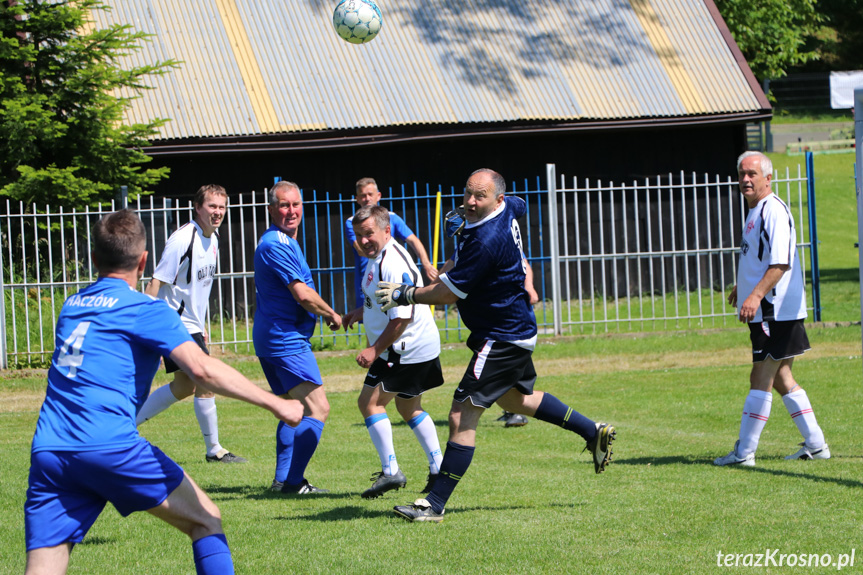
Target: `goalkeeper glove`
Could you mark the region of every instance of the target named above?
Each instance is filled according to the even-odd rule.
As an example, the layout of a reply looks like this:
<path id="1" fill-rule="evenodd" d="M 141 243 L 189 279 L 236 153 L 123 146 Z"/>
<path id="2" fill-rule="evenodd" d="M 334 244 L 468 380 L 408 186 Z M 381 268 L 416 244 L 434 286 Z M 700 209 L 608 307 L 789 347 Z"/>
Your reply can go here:
<path id="1" fill-rule="evenodd" d="M 405 306 L 415 304 L 414 293 L 417 288 L 411 285 L 386 282 L 378 282 L 378 288 L 375 292 L 376 301 L 381 307 L 381 311 L 386 311 L 397 306 Z"/>

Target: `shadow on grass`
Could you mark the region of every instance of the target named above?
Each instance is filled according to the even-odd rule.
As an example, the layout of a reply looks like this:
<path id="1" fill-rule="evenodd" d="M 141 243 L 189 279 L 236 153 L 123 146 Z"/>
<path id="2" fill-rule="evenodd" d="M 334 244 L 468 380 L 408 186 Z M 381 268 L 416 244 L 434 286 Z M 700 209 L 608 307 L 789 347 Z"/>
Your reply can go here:
<path id="1" fill-rule="evenodd" d="M 757 466 L 753 467 L 733 467 L 746 472 L 770 474 L 775 476 L 809 480 L 819 482 L 825 482 L 852 488 L 863 488 L 863 481 L 821 476 L 809 473 L 771 469 Z M 613 460 L 613 465 L 672 465 L 676 464 L 689 465 L 707 465 L 713 467 L 713 458 L 696 458 L 684 456 L 673 457 L 648 457 Z M 762 460 L 773 461 L 783 461 L 781 456 L 761 458 Z M 857 457 L 844 457 L 848 459 L 857 459 Z M 796 462 L 789 462 L 791 466 Z"/>
<path id="2" fill-rule="evenodd" d="M 317 493 L 312 495 L 303 495 L 270 491 L 269 487 L 264 487 L 260 485 L 237 485 L 233 486 L 215 485 L 201 486 L 212 500 L 223 500 L 244 498 L 254 500 L 298 500 L 321 499 L 348 499 L 359 495 L 358 493 L 338 492 Z"/>
<path id="3" fill-rule="evenodd" d="M 118 542 L 118 539 L 112 537 L 86 536 L 84 540 L 79 543 L 75 544 L 76 548 L 78 546 L 97 545 L 114 544 Z"/>
<path id="4" fill-rule="evenodd" d="M 855 268 L 842 268 L 838 269 L 832 268 L 834 269 L 819 269 L 819 276 L 822 282 L 836 281 L 859 282 L 859 269 Z"/>
<path id="5" fill-rule="evenodd" d="M 395 515 L 392 509 L 380 510 L 354 505 L 346 505 L 317 513 L 287 517 L 276 517 L 277 520 L 305 520 L 325 522 L 344 521 L 359 519 L 374 519 L 385 517 L 400 521 L 406 521 Z M 519 506 L 506 505 L 494 507 L 490 506 L 462 507 L 453 508 L 451 512 L 460 515 L 474 511 L 511 511 L 519 509 L 535 509 L 529 506 Z M 408 504 L 403 501 L 394 499 L 394 505 L 398 504 L 403 505 Z"/>

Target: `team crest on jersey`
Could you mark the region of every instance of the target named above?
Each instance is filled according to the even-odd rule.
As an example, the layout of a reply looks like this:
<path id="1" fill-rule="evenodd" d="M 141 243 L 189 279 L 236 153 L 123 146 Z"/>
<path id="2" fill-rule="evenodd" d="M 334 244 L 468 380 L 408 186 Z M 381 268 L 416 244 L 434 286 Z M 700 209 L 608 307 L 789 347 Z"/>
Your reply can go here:
<path id="1" fill-rule="evenodd" d="M 366 286 L 370 285 L 373 280 L 373 273 L 371 272 L 369 272 L 367 276 L 366 282 Z"/>
<path id="2" fill-rule="evenodd" d="M 747 254 L 750 247 L 748 243 L 744 239 L 741 243 L 741 252 L 744 256 L 745 255 Z"/>
<path id="3" fill-rule="evenodd" d="M 754 222 L 750 221 L 747 225 L 744 233 L 748 233 L 752 231 L 754 228 Z"/>

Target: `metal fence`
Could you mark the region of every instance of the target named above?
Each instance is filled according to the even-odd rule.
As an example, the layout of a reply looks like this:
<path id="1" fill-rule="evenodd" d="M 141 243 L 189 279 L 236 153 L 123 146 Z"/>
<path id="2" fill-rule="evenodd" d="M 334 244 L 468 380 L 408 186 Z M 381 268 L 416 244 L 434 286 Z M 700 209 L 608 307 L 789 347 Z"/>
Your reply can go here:
<path id="1" fill-rule="evenodd" d="M 736 255 L 744 211 L 734 180 L 669 174 L 626 184 L 570 181 L 549 165 L 545 179 L 510 183 L 510 192 L 527 199 L 528 211 L 522 223 L 526 255 L 534 271 L 534 282 L 542 300 L 534 307 L 542 334 L 680 329 L 733 324 L 733 310 L 723 303 L 736 272 Z M 90 230 L 99 217 L 118 208 L 112 203 L 99 210 L 67 211 L 8 202 L 0 216 L 0 361 L 3 367 L 45 364 L 54 350 L 53 329 L 64 299 L 95 280 L 96 271 L 89 257 Z M 209 307 L 210 345 L 243 353 L 254 353 L 251 341 L 254 312 L 254 251 L 258 238 L 270 224 L 266 190 L 232 196 L 220 234 L 220 259 Z M 304 194 L 304 218 L 298 238 L 311 268 L 317 290 L 334 309 L 346 311 L 353 301 L 353 252 L 345 238 L 344 222 L 355 210 L 354 198 L 306 190 Z M 462 189 L 412 185 L 388 189 L 381 203 L 401 215 L 425 245 L 433 261 L 440 265 L 452 255 L 453 241 L 445 237 L 442 215 L 462 202 Z M 151 258 L 142 281 L 147 282 L 169 235 L 193 216 L 192 204 L 148 197 L 132 204 L 146 225 Z M 807 265 L 805 256 L 814 233 L 814 194 L 805 202 L 804 190 L 812 183 L 798 169 L 797 175 L 774 176 L 775 191 L 792 207 L 798 227 L 800 260 L 816 282 L 812 291 L 817 294 L 817 265 Z M 320 348 L 357 344 L 364 336 L 358 330 L 333 334 L 320 321 L 312 344 Z M 443 340 L 460 340 L 468 335 L 454 308 L 435 310 Z M 433 253 L 435 233 L 440 238 L 437 253 Z M 440 192 L 440 211 L 435 209 Z"/>

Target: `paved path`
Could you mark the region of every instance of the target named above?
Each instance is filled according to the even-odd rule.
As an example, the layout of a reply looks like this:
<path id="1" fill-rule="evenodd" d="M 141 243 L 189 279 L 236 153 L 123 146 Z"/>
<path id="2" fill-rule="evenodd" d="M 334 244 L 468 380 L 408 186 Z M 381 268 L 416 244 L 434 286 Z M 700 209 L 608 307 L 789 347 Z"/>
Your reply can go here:
<path id="1" fill-rule="evenodd" d="M 791 124 L 777 124 L 771 123 L 771 131 L 773 135 L 773 147 L 772 152 L 785 152 L 787 144 L 791 143 L 802 142 L 824 141 L 832 139 L 831 137 L 836 131 L 853 129 L 854 122 L 836 122 L 831 123 Z"/>

